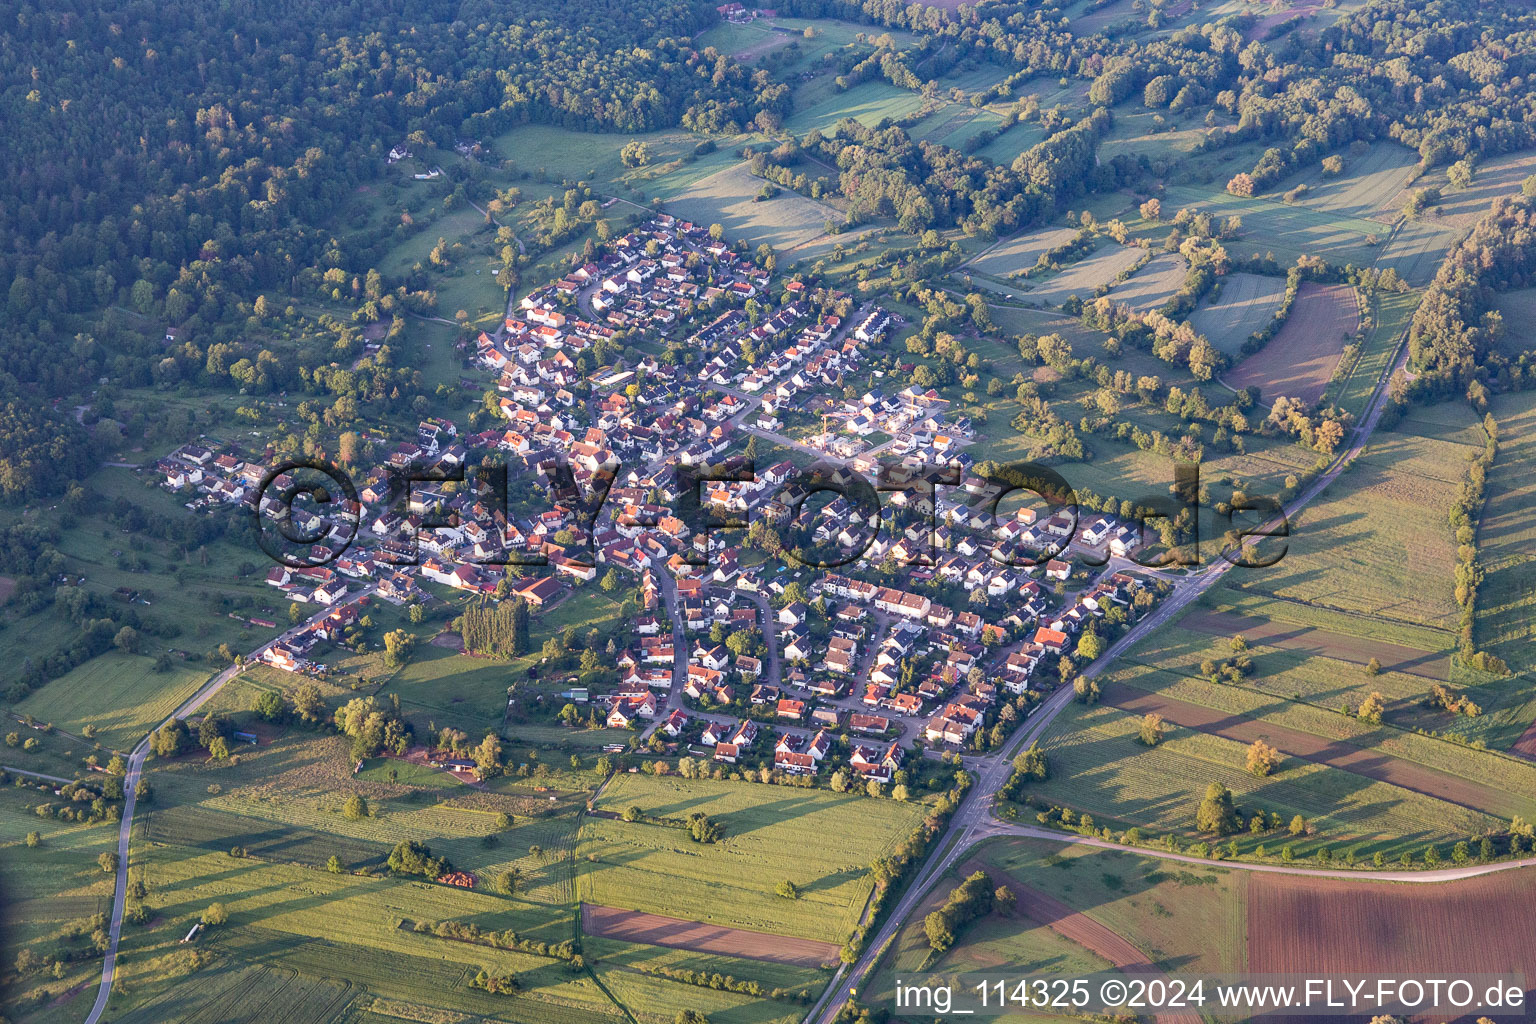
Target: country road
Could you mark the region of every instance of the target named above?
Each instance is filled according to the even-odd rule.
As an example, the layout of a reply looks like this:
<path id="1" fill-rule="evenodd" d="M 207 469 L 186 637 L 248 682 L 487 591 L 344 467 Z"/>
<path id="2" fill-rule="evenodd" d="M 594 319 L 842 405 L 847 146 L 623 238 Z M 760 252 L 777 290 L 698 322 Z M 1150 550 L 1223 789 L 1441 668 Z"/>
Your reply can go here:
<path id="1" fill-rule="evenodd" d="M 1074 696 L 1072 687 L 1062 686 L 1052 693 L 998 753 L 982 759 L 974 769 L 977 778 L 923 865 L 876 935 L 867 937 L 860 957 L 851 970 L 842 971 L 804 1019 L 809 1024 L 831 1024 L 840 1009 L 862 983 L 928 890 L 982 838 L 1014 834 L 1061 842 L 1084 843 L 1126 850 L 1118 844 L 1027 826 L 1004 824 L 991 816 L 993 799 L 1011 774 L 1011 759 L 1021 750 L 1038 740 Z M 1100 675 L 1118 657 L 1184 610 L 1233 568 L 1233 562 L 1219 557 L 1202 569 L 1172 583 L 1173 591 L 1080 674 L 1091 679 Z M 1388 403 L 1387 381 L 1407 364 L 1406 333 L 1398 341 L 1401 351 L 1390 361 L 1378 381 L 1366 414 L 1356 426 L 1349 447 L 1337 456 L 1317 478 L 1283 508 L 1283 521 L 1288 524 L 1362 453 Z M 1434 882 L 1470 878 L 1485 873 L 1536 864 L 1536 858 L 1493 865 L 1474 865 L 1431 872 L 1345 872 L 1228 862 L 1224 866 L 1239 869 L 1315 876 Z M 1181 860 L 1199 859 L 1136 847 L 1147 856 Z M 1264 538 L 1262 533 L 1243 537 L 1243 547 L 1251 547 Z M 1259 528 L 1269 532 L 1282 521 L 1279 515 Z"/>
<path id="2" fill-rule="evenodd" d="M 129 850 L 136 803 L 136 788 L 149 752 L 149 734 L 134 747 L 129 758 L 124 783 L 124 805 L 117 847 L 118 864 L 109 931 L 109 944 L 105 955 L 98 995 L 84 1024 L 97 1024 L 105 1010 L 110 997 L 122 925 L 129 869 Z M 202 707 L 242 670 L 242 666 L 236 663 L 212 678 L 164 721 L 187 717 Z M 373 592 L 375 586 L 370 584 L 342 601 L 322 608 L 314 615 L 254 649 L 245 659 L 252 662 L 273 646 L 296 635 L 308 626 L 339 608 L 352 604 Z"/>

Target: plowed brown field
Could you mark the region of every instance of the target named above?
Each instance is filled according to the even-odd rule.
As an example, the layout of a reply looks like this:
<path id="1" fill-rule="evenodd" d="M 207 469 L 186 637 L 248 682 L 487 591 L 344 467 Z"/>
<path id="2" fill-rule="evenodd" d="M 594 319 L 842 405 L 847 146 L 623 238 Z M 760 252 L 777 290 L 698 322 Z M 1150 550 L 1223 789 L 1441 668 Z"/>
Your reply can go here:
<path id="1" fill-rule="evenodd" d="M 1442 884 L 1418 885 L 1339 881 L 1261 873 L 1250 874 L 1248 901 L 1248 970 L 1257 973 L 1339 974 L 1409 974 L 1522 973 L 1529 982 L 1536 980 L 1536 916 L 1529 911 L 1536 898 L 1536 871 L 1520 870 Z"/>
<path id="2" fill-rule="evenodd" d="M 812 967 L 838 960 L 840 947 L 835 944 L 738 929 L 727 928 L 691 921 L 591 904 L 582 904 L 582 929 L 590 934 L 633 942 Z"/>
<path id="3" fill-rule="evenodd" d="M 1321 398 L 1342 354 L 1346 336 L 1359 326 L 1359 307 L 1352 288 L 1347 285 L 1303 282 L 1284 326 L 1260 351 L 1239 363 L 1225 374 L 1223 381 L 1236 390 L 1255 384 L 1261 391 L 1260 404 L 1267 409 L 1280 396 L 1296 398 L 1310 404 Z"/>

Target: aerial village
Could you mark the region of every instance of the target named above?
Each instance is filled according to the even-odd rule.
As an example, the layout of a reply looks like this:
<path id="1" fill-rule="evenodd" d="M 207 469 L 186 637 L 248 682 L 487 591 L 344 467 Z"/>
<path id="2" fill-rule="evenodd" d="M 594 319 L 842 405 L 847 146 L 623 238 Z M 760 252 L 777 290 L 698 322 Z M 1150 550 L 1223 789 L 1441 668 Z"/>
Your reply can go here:
<path id="1" fill-rule="evenodd" d="M 413 437 L 388 439 L 388 464 L 357 480 L 349 546 L 338 555 L 321 541 L 303 565 L 272 564 L 265 578 L 285 602 L 314 607 L 315 615 L 264 648 L 260 660 L 287 672 L 324 671 L 309 654 L 344 633 L 372 598 L 399 604 L 432 599 L 435 588 L 525 603 L 533 615 L 613 569 L 626 576 L 641 601 L 609 693 L 565 693 L 616 735 L 615 748 L 683 749 L 722 764 L 814 777 L 833 764 L 879 786 L 918 748 L 950 753 L 994 749 L 1027 714 L 1042 693 L 1071 678 L 1074 653 L 1086 631 L 1110 640 L 1153 607 L 1168 579 L 1132 561 L 1143 533 L 1115 516 L 994 512 L 1003 487 L 974 474 L 969 427 L 933 389 L 866 387 L 860 364 L 901 326 L 898 317 L 875 303 L 793 281 L 777 286 L 766 267 L 707 228 L 661 214 L 604 246 L 597 257 L 518 300 L 497 330 L 466 339 L 465 355 L 493 390 L 497 425 L 467 436 L 444 417 L 422 418 Z M 265 483 L 277 459 L 206 438 L 166 454 L 152 470 L 194 510 L 292 518 L 300 532 L 323 533 L 318 513 L 282 504 Z M 744 462 L 740 453 L 753 437 L 835 471 L 898 482 L 873 510 L 842 494 L 818 506 L 795 459 L 755 460 L 751 480 L 705 482 L 697 499 L 710 514 L 751 524 L 750 530 L 698 530 L 680 518 L 680 471 Z M 616 360 L 584 375 L 577 361 L 597 343 L 622 333 L 628 338 L 684 334 L 692 361 Z M 519 492 L 545 498 L 522 514 L 496 507 L 477 488 L 445 488 L 430 481 L 460 475 L 486 453 L 498 453 Z M 808 543 L 856 551 L 857 558 L 828 568 L 802 563 L 780 544 L 766 550 L 753 539 L 791 524 Z M 796 438 L 783 433 L 783 416 L 820 416 L 822 430 Z M 413 470 L 409 493 L 391 495 L 387 468 Z M 610 489 L 595 518 L 581 497 L 604 482 Z M 545 567 L 512 575 L 505 563 L 536 561 Z"/>

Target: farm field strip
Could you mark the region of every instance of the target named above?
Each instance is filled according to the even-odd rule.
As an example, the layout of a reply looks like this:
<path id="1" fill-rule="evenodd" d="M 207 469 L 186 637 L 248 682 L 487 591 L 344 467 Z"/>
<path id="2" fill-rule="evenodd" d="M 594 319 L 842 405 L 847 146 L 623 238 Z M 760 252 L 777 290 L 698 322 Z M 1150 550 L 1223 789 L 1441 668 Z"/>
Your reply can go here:
<path id="1" fill-rule="evenodd" d="M 1440 651 L 1432 652 L 1345 634 L 1307 625 L 1295 625 L 1274 620 L 1221 612 L 1197 610 L 1181 619 L 1182 626 L 1215 636 L 1243 635 L 1249 642 L 1287 649 L 1363 665 L 1373 657 L 1380 658 L 1383 672 L 1402 672 L 1437 681 L 1447 680 L 1451 667 L 1449 654 Z"/>
<path id="2" fill-rule="evenodd" d="M 1154 977 L 1162 975 L 1145 952 L 1127 938 L 1034 885 L 1011 878 L 1003 883 L 1014 892 L 1016 899 L 1016 912 L 1051 928 L 1063 937 L 1086 949 L 1129 975 Z M 1168 1012 L 1155 1015 L 1154 1019 L 1165 1024 L 1202 1024 L 1200 1014 L 1188 1012 Z M 963 876 L 975 870 L 984 870 L 985 864 L 973 859 L 960 869 Z"/>
<path id="3" fill-rule="evenodd" d="M 1344 155 L 1344 171 L 1335 177 L 1324 177 L 1319 163 L 1282 181 L 1271 191 L 1277 196 L 1298 184 L 1307 184 L 1308 192 L 1297 200 L 1297 205 L 1322 213 L 1377 221 L 1389 225 L 1399 218 L 1405 196 L 1404 192 L 1418 158 L 1412 150 L 1395 142 L 1381 141 L 1372 145 L 1368 152 L 1359 156 Z"/>
<path id="4" fill-rule="evenodd" d="M 835 961 L 841 947 L 835 943 L 793 938 L 741 929 L 719 927 L 665 916 L 584 903 L 582 907 L 582 931 L 611 939 L 800 966 L 812 967 Z"/>
<path id="5" fill-rule="evenodd" d="M 1495 789 L 1451 773 L 1366 750 L 1349 743 L 1329 739 L 1277 725 L 1273 721 L 1251 719 L 1153 693 L 1113 683 L 1104 685 L 1104 703 L 1135 715 L 1158 714 L 1172 724 L 1247 745 L 1262 738 L 1285 754 L 1468 808 L 1510 817 L 1527 802 L 1509 800 Z"/>
<path id="6" fill-rule="evenodd" d="M 855 925 L 869 890 L 868 865 L 906 839 L 924 805 L 743 782 L 674 779 L 625 774 L 614 777 L 598 800 L 596 809 L 616 813 L 635 805 L 649 819 L 679 819 L 697 810 L 723 824 L 724 838 L 716 844 L 694 844 L 680 828 L 644 821 L 630 823 L 602 816 L 584 819 L 576 863 L 580 898 L 586 902 L 735 928 L 841 944 Z M 786 900 L 771 892 L 776 882 L 786 877 L 803 891 L 799 900 Z"/>
<path id="7" fill-rule="evenodd" d="M 28 714 L 77 735 L 89 724 L 98 731 L 98 741 L 110 748 L 127 751 L 185 701 L 209 678 L 209 671 L 175 661 L 167 672 L 154 672 L 150 657 L 114 651 L 98 656 L 42 687 L 14 706 L 16 714 Z"/>
<path id="8" fill-rule="evenodd" d="M 806 1010 L 801 1005 L 680 982 L 601 962 L 592 967 L 595 974 L 614 999 L 640 1024 L 675 1024 L 679 1005 L 702 1013 L 712 1024 L 798 1024 Z"/>
<path id="9" fill-rule="evenodd" d="M 1193 813 L 1208 782 L 1219 781 L 1232 791 L 1239 806 L 1277 811 L 1285 820 L 1298 813 L 1311 822 L 1314 835 L 1297 839 L 1273 834 L 1258 838 L 1276 851 L 1283 842 L 1293 842 L 1304 857 L 1314 845 L 1360 844 L 1399 852 L 1427 841 L 1445 842 L 1500 827 L 1502 819 L 1319 764 L 1304 761 L 1268 778 L 1257 778 L 1243 768 L 1246 745 L 1204 733 L 1180 732 L 1150 750 L 1135 741 L 1141 716 L 1102 706 L 1067 709 L 1040 744 L 1051 760 L 1051 779 L 1030 786 L 1034 795 L 1123 824 L 1182 835 L 1193 834 Z"/>
<path id="10" fill-rule="evenodd" d="M 1133 662 L 1105 677 L 1109 680 L 1239 718 L 1251 719 L 1327 740 L 1344 742 L 1408 764 L 1417 764 L 1443 774 L 1456 775 L 1504 796 L 1498 798 L 1508 813 L 1528 814 L 1522 809 L 1536 791 L 1536 767 L 1515 758 L 1400 729 L 1373 726 L 1327 706 L 1288 699 L 1289 695 L 1270 692 L 1259 685 L 1229 685 Z"/>
<path id="11" fill-rule="evenodd" d="M 1216 591 L 1216 601 L 1251 599 L 1259 595 L 1282 599 L 1286 607 L 1274 616 L 1290 620 L 1303 604 L 1358 617 L 1341 621 L 1339 632 L 1361 617 L 1377 620 L 1370 633 L 1392 642 L 1399 623 L 1450 631 L 1455 625 L 1457 613 L 1452 585 L 1456 547 L 1443 512 L 1455 498 L 1469 447 L 1444 436 L 1456 431 L 1447 425 L 1435 438 L 1394 430 L 1377 432 L 1346 474 L 1333 481 L 1313 503 L 1292 519 L 1283 559 L 1263 571 L 1229 574 Z M 1455 411 L 1463 424 L 1476 423 L 1471 409 L 1463 404 Z M 1437 643 L 1407 642 L 1406 646 L 1444 649 L 1444 640 Z"/>

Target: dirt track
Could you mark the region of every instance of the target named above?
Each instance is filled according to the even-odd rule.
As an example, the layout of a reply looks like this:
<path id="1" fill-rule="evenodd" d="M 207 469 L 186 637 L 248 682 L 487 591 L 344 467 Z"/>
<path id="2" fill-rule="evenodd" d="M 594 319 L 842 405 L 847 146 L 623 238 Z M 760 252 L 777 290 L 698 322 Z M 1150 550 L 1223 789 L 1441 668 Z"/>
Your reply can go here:
<path id="1" fill-rule="evenodd" d="M 837 962 L 840 946 L 830 943 L 718 926 L 616 908 L 583 903 L 582 908 L 582 930 L 594 935 L 633 942 L 810 967 Z"/>
<path id="2" fill-rule="evenodd" d="M 1157 712 L 1169 723 L 1246 744 L 1262 738 L 1286 755 L 1329 766 L 1486 813 L 1507 817 L 1519 812 L 1509 802 L 1504 793 L 1490 787 L 1413 762 L 1372 752 L 1346 743 L 1209 708 L 1111 682 L 1103 686 L 1102 702 L 1138 715 Z"/>
<path id="3" fill-rule="evenodd" d="M 1280 396 L 1297 398 L 1310 405 L 1320 399 L 1342 354 L 1346 334 L 1353 332 L 1359 324 L 1359 307 L 1352 289 L 1346 285 L 1322 285 L 1304 281 L 1281 330 L 1258 352 L 1239 363 L 1224 375 L 1223 382 L 1236 390 L 1255 384 L 1262 392 L 1260 403 L 1266 409 Z"/>
<path id="4" fill-rule="evenodd" d="M 1127 939 L 1046 893 L 1006 877 L 1002 880 L 1017 896 L 1017 912 L 1050 928 L 1067 939 L 1107 960 L 1126 973 L 1161 976 L 1162 972 L 1152 965 L 1145 954 Z M 1164 1024 L 1201 1024 L 1201 1016 L 1195 1012 L 1158 1014 L 1155 1019 Z M 961 870 L 964 875 L 987 867 L 973 860 Z"/>
<path id="5" fill-rule="evenodd" d="M 1240 633 L 1250 642 L 1366 665 L 1373 656 L 1379 660 L 1383 671 L 1393 671 L 1441 682 L 1449 678 L 1450 658 L 1446 655 L 1329 631 L 1315 627 L 1224 612 L 1198 611 L 1187 616 L 1181 623 L 1185 627 L 1216 636 L 1232 636 Z"/>

